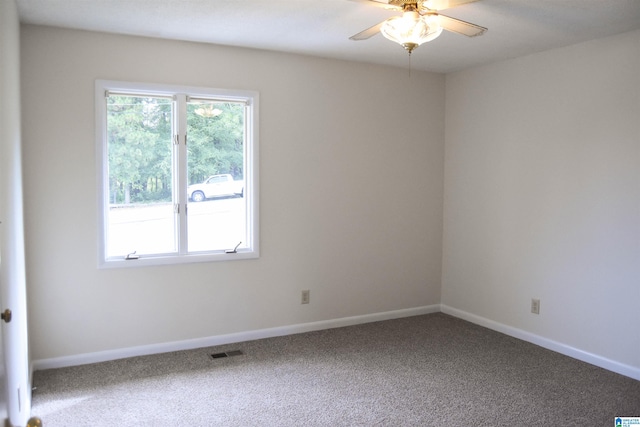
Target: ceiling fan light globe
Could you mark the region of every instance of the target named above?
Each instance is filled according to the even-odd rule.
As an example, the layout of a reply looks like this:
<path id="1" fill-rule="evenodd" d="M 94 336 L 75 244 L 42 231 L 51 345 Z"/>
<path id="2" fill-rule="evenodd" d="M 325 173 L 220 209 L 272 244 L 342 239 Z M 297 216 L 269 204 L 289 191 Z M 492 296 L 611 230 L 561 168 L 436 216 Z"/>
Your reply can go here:
<path id="1" fill-rule="evenodd" d="M 439 15 L 429 15 L 422 18 L 426 20 L 429 29 L 429 33 L 422 43 L 431 41 L 435 39 L 441 35 L 443 31 L 443 28 L 440 23 Z"/>
<path id="2" fill-rule="evenodd" d="M 380 30 L 384 37 L 401 45 L 410 52 L 418 46 L 436 38 L 442 33 L 442 28 L 438 22 L 437 16 L 433 16 L 424 17 L 420 15 L 415 11 L 405 11 L 402 16 L 397 16 L 390 18 L 383 23 Z"/>

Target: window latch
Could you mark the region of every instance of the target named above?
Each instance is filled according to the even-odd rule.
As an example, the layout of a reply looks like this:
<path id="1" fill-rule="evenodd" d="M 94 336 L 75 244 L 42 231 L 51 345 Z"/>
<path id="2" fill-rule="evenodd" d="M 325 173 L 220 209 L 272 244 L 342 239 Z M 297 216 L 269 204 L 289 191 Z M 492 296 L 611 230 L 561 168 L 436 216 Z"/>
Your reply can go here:
<path id="1" fill-rule="evenodd" d="M 139 256 L 135 253 L 138 251 L 135 251 L 126 255 L 125 260 L 135 260 L 139 259 Z"/>
<path id="2" fill-rule="evenodd" d="M 225 251 L 225 253 L 237 253 L 237 250 L 240 245 L 242 242 L 240 241 L 235 247 L 234 249 L 230 249 Z"/>

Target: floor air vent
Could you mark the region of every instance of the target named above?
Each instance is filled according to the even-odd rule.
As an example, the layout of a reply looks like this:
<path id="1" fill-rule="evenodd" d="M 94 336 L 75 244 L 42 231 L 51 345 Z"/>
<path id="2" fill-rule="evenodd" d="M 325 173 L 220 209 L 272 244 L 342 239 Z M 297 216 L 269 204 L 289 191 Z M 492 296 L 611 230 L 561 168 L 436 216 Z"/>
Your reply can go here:
<path id="1" fill-rule="evenodd" d="M 243 355 L 242 351 L 238 350 L 232 350 L 234 351 L 223 352 L 211 354 L 210 356 L 212 359 L 216 359 L 229 357 Z"/>

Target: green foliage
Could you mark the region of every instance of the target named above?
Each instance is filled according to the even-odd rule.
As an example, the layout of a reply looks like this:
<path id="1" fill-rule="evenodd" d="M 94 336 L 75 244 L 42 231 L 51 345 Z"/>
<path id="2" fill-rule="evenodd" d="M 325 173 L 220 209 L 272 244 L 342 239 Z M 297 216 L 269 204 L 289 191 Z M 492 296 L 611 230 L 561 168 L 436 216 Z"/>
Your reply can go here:
<path id="1" fill-rule="evenodd" d="M 189 185 L 204 181 L 208 177 L 215 174 L 228 173 L 236 179 L 242 179 L 244 174 L 243 165 L 244 109 L 244 105 L 236 103 L 200 101 L 187 104 L 188 133 L 188 177 Z"/>
<path id="2" fill-rule="evenodd" d="M 165 98 L 111 95 L 107 100 L 107 128 L 110 202 L 123 204 L 168 201 L 172 200 L 172 167 L 173 161 L 172 146 L 173 100 Z M 236 179 L 243 179 L 244 106 L 240 104 L 206 101 L 197 101 L 187 105 L 188 139 L 188 184 L 204 181 L 210 175 L 229 172 Z"/>

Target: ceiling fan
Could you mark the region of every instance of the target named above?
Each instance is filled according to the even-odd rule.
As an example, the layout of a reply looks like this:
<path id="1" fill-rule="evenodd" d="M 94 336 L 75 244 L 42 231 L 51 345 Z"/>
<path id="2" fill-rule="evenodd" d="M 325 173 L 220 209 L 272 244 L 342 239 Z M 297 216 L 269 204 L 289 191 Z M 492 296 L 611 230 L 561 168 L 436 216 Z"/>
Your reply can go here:
<path id="1" fill-rule="evenodd" d="M 403 15 L 392 17 L 361 32 L 349 38 L 356 41 L 368 39 L 380 32 L 388 39 L 400 44 L 410 53 L 421 44 L 435 39 L 445 30 L 471 37 L 482 35 L 488 29 L 481 26 L 440 14 L 439 11 L 467 4 L 479 0 L 356 0 L 370 4 L 374 3 L 378 6 L 393 10 L 401 10 Z"/>

